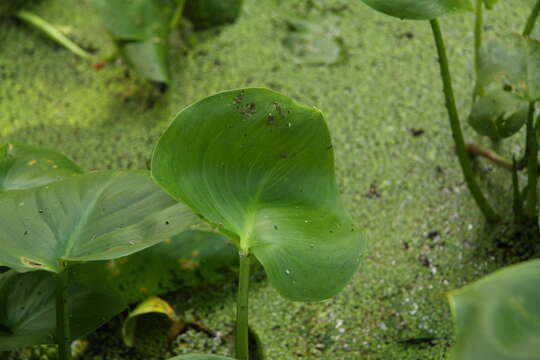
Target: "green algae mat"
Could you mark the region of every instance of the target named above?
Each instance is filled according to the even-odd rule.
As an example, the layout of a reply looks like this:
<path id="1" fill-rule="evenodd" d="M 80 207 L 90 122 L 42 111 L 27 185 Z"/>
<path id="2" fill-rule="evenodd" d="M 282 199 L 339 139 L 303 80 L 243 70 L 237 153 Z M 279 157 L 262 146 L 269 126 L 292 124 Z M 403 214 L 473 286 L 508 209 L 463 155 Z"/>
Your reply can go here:
<path id="1" fill-rule="evenodd" d="M 314 303 L 292 303 L 280 297 L 263 276 L 255 277 L 250 295 L 251 325 L 264 343 L 268 360 L 311 359 L 347 360 L 366 359 L 444 359 L 453 341 L 453 325 L 445 294 L 518 259 L 519 255 L 507 256 L 510 239 L 503 228 L 487 227 L 466 189 L 454 151 L 443 101 L 439 71 L 429 25 L 422 22 L 402 22 L 376 13 L 358 1 L 334 0 L 321 4 L 306 0 L 246 0 L 238 21 L 232 25 L 187 36 L 174 32 L 171 37 L 171 84 L 165 95 L 154 99 L 151 87 L 138 79 L 120 61 L 98 68 L 64 50 L 23 24 L 10 20 L 0 23 L 0 143 L 16 141 L 51 148 L 66 154 L 86 170 L 147 169 L 153 147 L 175 114 L 188 105 L 218 91 L 243 87 L 268 87 L 323 111 L 333 138 L 339 189 L 355 224 L 367 232 L 369 239 L 366 259 L 346 289 L 331 300 Z M 179 292 L 168 297 L 178 310 L 189 309 L 209 331 L 188 330 L 175 339 L 167 355 L 209 352 L 231 356 L 236 288 L 232 282 L 200 293 Z M 49 0 L 37 4 L 31 9 L 69 33 L 70 37 L 103 58 L 112 51 L 112 42 L 88 0 L 73 1 Z M 472 15 L 447 16 L 442 20 L 452 64 L 459 107 L 463 118 L 470 108 L 470 84 L 473 66 Z M 335 57 L 304 58 L 290 49 L 291 19 L 316 18 L 323 28 L 320 33 L 333 34 L 340 48 Z M 133 359 L 139 356 L 121 343 L 121 319 L 116 319 L 88 338 L 89 347 L 82 359 Z M 486 35 L 521 30 L 531 5 L 527 0 L 503 3 L 486 18 Z M 479 161 L 477 169 L 490 196 L 501 212 L 511 196 L 509 174 Z M 465 127 L 468 140 L 485 142 Z M 29 356 L 24 351 L 10 358 L 23 360 Z M 508 155 L 511 149 L 503 143 L 500 150 Z"/>

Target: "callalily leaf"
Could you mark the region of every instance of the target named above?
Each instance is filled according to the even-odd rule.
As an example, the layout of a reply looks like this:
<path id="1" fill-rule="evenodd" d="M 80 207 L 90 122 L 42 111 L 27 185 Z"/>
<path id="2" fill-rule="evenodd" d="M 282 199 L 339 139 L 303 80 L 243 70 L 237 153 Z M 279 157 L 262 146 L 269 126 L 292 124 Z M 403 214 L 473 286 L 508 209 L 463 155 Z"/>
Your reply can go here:
<path id="1" fill-rule="evenodd" d="M 528 101 L 535 101 L 540 99 L 540 42 L 530 38 L 525 38 L 517 34 L 512 35 L 500 40 L 491 42 L 487 47 L 483 48 L 480 57 L 480 68 L 477 87 L 482 88 L 494 82 L 499 82 L 503 86 L 510 87 Z"/>
<path id="2" fill-rule="evenodd" d="M 65 156 L 53 150 L 15 143 L 0 145 L 0 194 L 3 191 L 27 189 L 43 185 L 75 175 L 81 174 L 82 170 L 73 162 Z"/>
<path id="3" fill-rule="evenodd" d="M 460 12 L 472 11 L 473 9 L 470 0 L 361 0 L 366 4 L 376 10 L 391 16 L 403 19 L 420 20 L 430 20 L 448 14 Z"/>
<path id="4" fill-rule="evenodd" d="M 160 139 L 153 156 L 152 173 L 155 180 L 174 197 L 183 201 L 233 239 L 243 252 L 253 253 L 265 268 L 271 283 L 284 297 L 299 301 L 317 301 L 331 297 L 342 289 L 357 269 L 364 245 L 363 232 L 354 227 L 340 199 L 334 172 L 334 156 L 328 128 L 320 111 L 299 104 L 287 97 L 269 90 L 253 88 L 223 92 L 205 99 L 183 110 Z"/>
<path id="5" fill-rule="evenodd" d="M 0 264 L 21 272 L 41 270 L 60 272 L 64 267 L 63 263 L 114 259 L 134 253 L 162 241 L 183 230 L 196 221 L 195 215 L 184 205 L 173 200 L 152 182 L 147 172 L 139 171 L 118 172 L 106 171 L 85 174 L 69 178 L 32 189 L 4 192 L 0 198 L 0 243 L 2 250 L 0 254 Z"/>
<path id="6" fill-rule="evenodd" d="M 39 344 L 54 343 L 54 335 L 56 330 L 55 299 L 57 280 L 54 274 L 42 271 L 38 271 L 21 274 L 14 271 L 8 271 L 0 275 L 0 351 L 15 350 L 22 347 Z M 101 287 L 101 279 L 88 273 L 81 274 L 74 270 L 72 275 L 68 291 L 68 306 L 71 323 L 72 340 L 81 337 L 96 329 L 123 310 L 126 306 L 119 296 L 107 288 Z"/>
<path id="7" fill-rule="evenodd" d="M 528 104 L 514 95 L 505 91 L 499 90 L 480 98 L 473 106 L 469 119 L 469 124 L 480 134 L 497 140 L 506 138 L 511 136 L 518 132 L 526 122 L 528 117 Z"/>
<path id="8" fill-rule="evenodd" d="M 540 342 L 537 337 L 540 332 L 540 260 L 534 260 L 500 270 L 470 285 L 449 294 L 449 299 L 453 311 L 456 324 L 456 343 L 451 353 L 450 360 L 476 360 L 480 359 L 505 360 L 538 359 L 540 352 Z"/>

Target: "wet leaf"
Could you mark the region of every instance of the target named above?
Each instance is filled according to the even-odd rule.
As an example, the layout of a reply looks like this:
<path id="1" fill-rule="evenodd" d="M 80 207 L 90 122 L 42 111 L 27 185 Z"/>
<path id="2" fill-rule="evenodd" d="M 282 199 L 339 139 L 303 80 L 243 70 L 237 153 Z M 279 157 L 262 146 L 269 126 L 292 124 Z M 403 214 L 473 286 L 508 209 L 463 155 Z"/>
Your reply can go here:
<path id="1" fill-rule="evenodd" d="M 56 328 L 55 301 L 56 283 L 55 275 L 49 272 L 38 271 L 21 274 L 14 271 L 9 271 L 0 275 L 0 351 L 14 350 L 23 347 L 39 344 L 54 343 L 54 336 Z M 72 337 L 74 339 L 84 336 L 104 324 L 111 318 L 122 311 L 126 306 L 117 295 L 106 288 L 100 287 L 100 279 L 89 274 L 82 275 L 74 270 L 68 292 L 68 305 L 70 313 Z"/>
<path id="2" fill-rule="evenodd" d="M 168 238 L 196 222 L 196 217 L 186 206 L 173 200 L 151 181 L 148 173 L 140 171 L 114 172 L 107 171 L 86 174 L 72 177 L 43 186 L 25 190 L 4 192 L 1 197 L 0 206 L 0 245 L 3 249 L 0 253 L 0 265 L 7 266 L 19 272 L 42 270 L 58 272 L 63 271 L 66 262 L 77 262 L 113 259 L 131 254 L 144 249 Z"/>
<path id="3" fill-rule="evenodd" d="M 174 197 L 183 201 L 226 234 L 245 252 L 253 253 L 264 267 L 271 283 L 283 296 L 296 301 L 316 301 L 331 297 L 343 288 L 357 269 L 364 245 L 363 232 L 354 227 L 340 199 L 334 172 L 334 156 L 327 126 L 319 110 L 298 104 L 286 96 L 264 89 L 244 89 L 224 92 L 207 98 L 183 110 L 160 139 L 153 156 L 152 173 L 155 180 Z"/>
<path id="4" fill-rule="evenodd" d="M 82 170 L 75 163 L 65 156 L 53 150 L 15 143 L 0 145 L 0 194 L 4 191 L 27 189 L 43 185 L 69 177 L 81 174 Z"/>
<path id="5" fill-rule="evenodd" d="M 469 119 L 469 123 L 473 129 L 482 135 L 490 137 L 494 139 L 503 139 L 511 136 L 518 132 L 527 121 L 528 113 L 528 104 L 521 99 L 508 92 L 500 90 L 489 94 L 479 99 L 473 106 Z"/>
<path id="6" fill-rule="evenodd" d="M 142 353 L 148 356 L 159 355 L 167 345 L 179 332 L 183 328 L 183 323 L 179 322 L 173 308 L 165 301 L 158 297 L 150 297 L 138 305 L 129 315 L 123 324 L 122 333 L 123 339 L 126 345 L 131 347 L 135 347 Z"/>
<path id="7" fill-rule="evenodd" d="M 503 86 L 508 87 L 528 101 L 535 101 L 540 99 L 540 42 L 530 38 L 525 38 L 517 34 L 512 35 L 492 42 L 482 49 L 480 60 L 480 68 L 477 86 L 479 88 L 484 88 L 491 83 L 495 82 Z"/>
<path id="8" fill-rule="evenodd" d="M 498 271 L 470 285 L 449 294 L 449 299 L 453 312 L 456 325 L 456 343 L 451 353 L 450 359 L 457 360 L 475 360 L 479 359 L 502 360 L 537 359 L 540 352 L 540 343 L 537 338 L 540 333 L 540 260 L 536 260 L 505 268 Z"/>
<path id="9" fill-rule="evenodd" d="M 471 0 L 384 0 L 361 0 L 366 4 L 376 10 L 391 16 L 397 17 L 402 19 L 423 20 L 430 20 L 447 14 L 470 11 L 474 10 L 470 1 Z"/>
<path id="10" fill-rule="evenodd" d="M 184 12 L 184 16 L 190 20 L 193 24 L 195 29 L 205 29 L 234 22 L 240 13 L 242 6 L 242 0 L 188 0 L 185 5 Z"/>
<path id="11" fill-rule="evenodd" d="M 197 230 L 187 230 L 167 240 L 149 248 L 126 257 L 116 259 L 104 262 L 95 262 L 78 265 L 82 271 L 98 274 L 103 281 L 120 293 L 126 303 L 138 302 L 150 296 L 165 294 L 183 288 L 192 288 L 224 283 L 231 266 L 236 266 L 238 262 L 238 256 L 235 247 L 222 235 L 210 232 Z"/>
<path id="12" fill-rule="evenodd" d="M 345 59 L 345 51 L 343 43 L 336 28 L 332 26 L 326 25 L 319 21 L 310 21 L 305 19 L 293 18 L 288 18 L 288 22 L 290 30 L 289 34 L 283 43 L 288 52 L 296 63 L 314 65 L 329 65 L 339 63 Z"/>

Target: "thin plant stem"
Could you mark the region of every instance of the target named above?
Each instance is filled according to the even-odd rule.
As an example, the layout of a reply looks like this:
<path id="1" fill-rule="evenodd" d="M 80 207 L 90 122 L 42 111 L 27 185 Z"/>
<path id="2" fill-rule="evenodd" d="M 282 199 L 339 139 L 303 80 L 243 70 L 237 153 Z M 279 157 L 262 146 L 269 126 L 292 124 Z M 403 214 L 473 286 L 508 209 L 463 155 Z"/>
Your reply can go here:
<path id="1" fill-rule="evenodd" d="M 250 253 L 244 250 L 240 250 L 240 262 L 239 283 L 237 303 L 237 312 L 236 335 L 235 342 L 236 340 L 236 358 L 239 360 L 249 360 L 248 329 L 248 295 L 250 271 Z"/>
<path id="2" fill-rule="evenodd" d="M 466 146 L 469 153 L 474 156 L 479 156 L 484 158 L 490 161 L 494 164 L 507 169 L 512 170 L 514 166 L 511 161 L 503 157 L 493 150 L 476 144 L 467 144 Z"/>
<path id="3" fill-rule="evenodd" d="M 175 10 L 175 12 L 171 21 L 169 25 L 170 29 L 173 29 L 177 27 L 181 19 L 185 3 L 186 0 L 178 0 L 178 4 Z"/>
<path id="4" fill-rule="evenodd" d="M 522 198 L 520 193 L 518 172 L 517 165 L 515 158 L 513 158 L 512 165 L 513 165 L 512 170 L 512 175 L 513 197 L 513 207 L 515 222 L 517 225 L 523 221 L 523 205 Z"/>
<path id="5" fill-rule="evenodd" d="M 465 144 L 461 128 L 452 86 L 452 81 L 445 47 L 443 38 L 438 21 L 435 19 L 430 21 L 439 57 L 439 61 L 441 70 L 441 75 L 443 83 L 446 102 L 446 107 L 448 112 L 450 124 L 458 158 L 468 187 L 480 210 L 488 221 L 497 221 L 499 218 L 485 198 L 475 178 L 471 161 L 467 150 Z"/>
<path id="6" fill-rule="evenodd" d="M 480 67 L 480 54 L 482 45 L 483 29 L 483 0 L 477 0 L 476 6 L 475 27 L 474 35 L 475 39 L 474 45 L 475 47 L 475 74 L 477 81 L 479 77 Z M 478 96 L 483 96 L 483 89 L 476 86 L 475 87 L 473 95 L 473 101 Z"/>
<path id="7" fill-rule="evenodd" d="M 530 14 L 527 21 L 523 34 L 524 37 L 529 37 L 533 30 L 540 11 L 540 0 L 537 0 L 537 1 Z"/>
<path id="8" fill-rule="evenodd" d="M 44 33 L 49 37 L 63 46 L 69 50 L 76 55 L 82 58 L 88 58 L 92 57 L 92 55 L 80 47 L 63 34 L 56 28 L 52 25 L 40 17 L 32 13 L 22 10 L 15 13 L 18 18 L 28 23 L 38 29 Z"/>
<path id="9" fill-rule="evenodd" d="M 71 350 L 70 341 L 71 337 L 70 332 L 69 315 L 67 299 L 68 293 L 67 295 L 69 280 L 69 269 L 64 269 L 63 271 L 57 274 L 56 306 L 56 340 L 58 347 L 59 360 L 71 360 Z"/>
<path id="10" fill-rule="evenodd" d="M 528 217 L 532 218 L 536 217 L 536 210 L 538 198 L 537 188 L 538 176 L 538 145 L 536 137 L 534 121 L 535 103 L 531 102 L 529 105 L 529 110 L 527 124 L 527 131 L 526 138 L 528 158 L 527 163 L 528 186 L 527 197 L 526 213 Z"/>

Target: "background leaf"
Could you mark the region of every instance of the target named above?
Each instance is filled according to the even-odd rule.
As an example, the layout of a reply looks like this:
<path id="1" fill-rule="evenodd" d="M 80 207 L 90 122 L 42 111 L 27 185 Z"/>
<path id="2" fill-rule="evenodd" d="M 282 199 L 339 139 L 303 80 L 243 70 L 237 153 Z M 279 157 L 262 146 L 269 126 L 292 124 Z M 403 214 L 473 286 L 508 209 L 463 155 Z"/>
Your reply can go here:
<path id="1" fill-rule="evenodd" d="M 0 264 L 21 272 L 40 270 L 58 272 L 62 270 L 61 260 L 73 262 L 103 260 L 111 259 L 128 255 L 160 242 L 181 231 L 195 222 L 196 218 L 186 206 L 173 200 L 151 181 L 147 173 L 142 171 L 118 172 L 105 171 L 76 176 L 40 187 L 26 190 L 6 192 L 2 195 L 0 205 L 0 245 L 3 250 L 0 254 Z"/>
<path id="2" fill-rule="evenodd" d="M 469 119 L 469 123 L 473 129 L 482 135 L 487 136 L 493 139 L 503 139 L 511 136 L 518 132 L 526 122 L 528 117 L 528 104 L 509 92 L 500 90 L 491 93 L 478 99 L 474 104 Z"/>
<path id="3" fill-rule="evenodd" d="M 451 13 L 470 11 L 474 10 L 469 0 L 361 0 L 365 3 L 376 10 L 391 16 L 397 17 L 402 19 L 423 20 L 429 20 Z"/>
<path id="4" fill-rule="evenodd" d="M 242 0 L 187 0 L 184 9 L 184 16 L 190 20 L 193 24 L 195 29 L 206 29 L 211 27 L 234 22 L 240 13 L 242 6 Z"/>
<path id="5" fill-rule="evenodd" d="M 176 198 L 183 200 L 197 212 L 229 234 L 238 246 L 253 253 L 263 265 L 273 286 L 285 297 L 301 301 L 314 301 L 331 297 L 342 289 L 356 270 L 359 263 L 364 242 L 362 232 L 354 227 L 340 200 L 335 178 L 333 150 L 328 130 L 321 113 L 316 109 L 301 105 L 283 95 L 264 89 L 246 89 L 224 92 L 207 98 L 183 110 L 160 139 L 153 156 L 152 173 L 155 180 Z"/>
<path id="6" fill-rule="evenodd" d="M 17 190 L 26 189 L 43 185 L 75 175 L 81 174 L 82 170 L 75 163 L 65 156 L 55 151 L 47 149 L 16 143 L 10 143 L 8 144 L 0 145 L 0 192 L 10 190 Z"/>
<path id="7" fill-rule="evenodd" d="M 455 318 L 457 336 L 455 345 L 451 353 L 450 359 L 457 360 L 475 360 L 479 359 L 502 360 L 537 359 L 540 352 L 540 343 L 537 338 L 540 333 L 540 260 L 536 260 L 506 268 L 496 272 L 464 288 L 450 293 L 449 298 Z"/>
<path id="8" fill-rule="evenodd" d="M 0 275 L 0 320 L 1 328 L 10 330 L 0 332 L 0 351 L 14 350 L 19 348 L 38 344 L 53 343 L 56 326 L 55 309 L 55 295 L 57 281 L 54 274 L 42 271 L 38 271 L 21 274 L 14 271 L 8 271 Z M 71 277 L 68 293 L 68 300 L 71 323 L 72 338 L 75 339 L 83 336 L 102 325 L 125 308 L 126 304 L 120 300 L 121 298 L 106 288 L 101 287 L 101 279 L 90 274 L 84 274 L 74 271 Z"/>
<path id="9" fill-rule="evenodd" d="M 169 360 L 234 360 L 234 359 L 227 357 L 212 355 L 194 354 L 190 354 L 188 355 L 183 355 L 168 359 Z"/>

